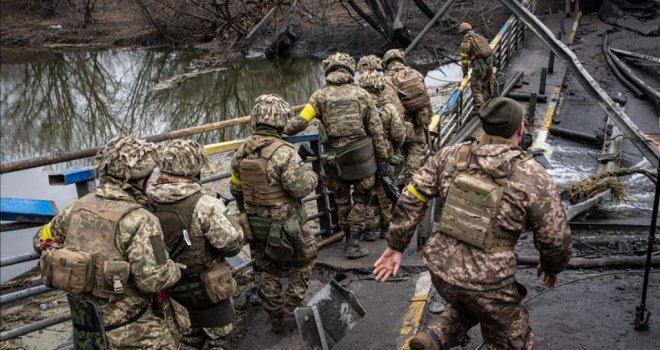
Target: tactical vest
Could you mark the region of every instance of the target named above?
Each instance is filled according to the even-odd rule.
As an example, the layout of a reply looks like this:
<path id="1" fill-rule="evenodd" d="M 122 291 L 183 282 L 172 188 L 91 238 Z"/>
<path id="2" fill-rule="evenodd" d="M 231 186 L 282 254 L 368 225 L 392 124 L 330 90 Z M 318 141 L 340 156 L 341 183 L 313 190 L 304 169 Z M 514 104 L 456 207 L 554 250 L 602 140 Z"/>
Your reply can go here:
<path id="1" fill-rule="evenodd" d="M 494 180 L 489 177 L 481 177 L 470 174 L 466 171 L 470 163 L 471 154 L 470 145 L 465 144 L 459 149 L 457 157 L 457 171 L 449 188 L 440 218 L 439 227 L 440 232 L 489 253 L 514 250 L 519 234 L 499 230 L 496 217 L 500 209 L 503 191 L 507 184 L 508 178 Z"/>
<path id="2" fill-rule="evenodd" d="M 273 181 L 269 178 L 267 170 L 268 162 L 280 147 L 288 147 L 293 149 L 293 145 L 279 139 L 271 138 L 271 143 L 256 152 L 260 152 L 260 157 L 255 159 L 249 159 L 245 158 L 240 161 L 240 169 L 241 187 L 246 205 L 254 207 L 264 207 L 279 206 L 291 201 L 290 197 L 279 182 Z"/>
<path id="3" fill-rule="evenodd" d="M 147 298 L 145 294 L 136 289 L 131 280 L 129 265 L 122 253 L 116 245 L 116 235 L 119 222 L 123 217 L 134 210 L 142 207 L 140 204 L 118 200 L 110 200 L 99 197 L 94 193 L 90 193 L 74 203 L 72 207 L 64 245 L 91 254 L 93 258 L 93 280 L 91 294 L 100 298 L 112 301 L 125 296 L 135 296 Z M 121 248 L 125 250 L 131 242 L 132 236 L 128 244 Z"/>
<path id="4" fill-rule="evenodd" d="M 467 40 L 470 40 L 471 52 L 469 53 L 473 56 L 469 59 L 486 58 L 492 56 L 493 51 L 489 43 L 483 36 L 473 33 L 472 35 L 468 34 Z"/>
<path id="5" fill-rule="evenodd" d="M 364 107 L 355 97 L 356 90 L 352 88 L 344 88 L 342 89 L 335 89 L 334 93 L 325 95 L 324 108 L 322 114 L 322 123 L 329 138 L 362 137 L 367 135 L 364 123 L 363 115 L 365 114 Z"/>
<path id="6" fill-rule="evenodd" d="M 205 264 L 213 260 L 207 241 L 203 235 L 199 237 L 194 235 L 191 230 L 191 223 L 194 210 L 199 200 L 204 195 L 199 191 L 179 201 L 168 203 L 161 203 L 154 201 L 151 203 L 152 213 L 159 219 L 163 233 L 165 244 L 170 252 L 171 258 L 177 262 L 184 264 L 190 269 L 196 269 L 203 268 Z M 183 230 L 187 231 L 190 238 L 191 246 L 187 246 L 183 236 Z"/>

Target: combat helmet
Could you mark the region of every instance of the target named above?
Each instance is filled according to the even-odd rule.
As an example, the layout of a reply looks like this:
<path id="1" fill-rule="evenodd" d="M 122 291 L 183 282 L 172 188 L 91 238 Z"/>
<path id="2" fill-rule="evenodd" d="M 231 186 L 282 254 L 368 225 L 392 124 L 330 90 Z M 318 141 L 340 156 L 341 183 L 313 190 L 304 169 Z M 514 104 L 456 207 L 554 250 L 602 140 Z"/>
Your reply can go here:
<path id="1" fill-rule="evenodd" d="M 404 58 L 404 54 L 403 50 L 399 49 L 391 49 L 385 53 L 382 60 L 382 64 L 384 67 L 388 67 L 388 66 L 392 61 L 397 60 L 403 63 L 405 62 Z"/>
<path id="2" fill-rule="evenodd" d="M 274 94 L 265 94 L 256 98 L 254 106 L 251 113 L 251 126 L 253 130 L 256 130 L 257 126 L 262 125 L 274 127 L 281 132 L 284 128 L 292 112 L 289 104 L 281 96 Z"/>
<path id="3" fill-rule="evenodd" d="M 357 64 L 357 70 L 362 73 L 369 71 L 383 71 L 382 63 L 380 58 L 374 55 L 368 55 L 360 58 Z"/>
<path id="4" fill-rule="evenodd" d="M 370 91 L 382 91 L 384 87 L 384 80 L 380 72 L 372 71 L 368 71 L 363 73 L 362 73 L 359 80 L 359 84 L 361 87 Z"/>
<path id="5" fill-rule="evenodd" d="M 326 76 L 333 71 L 339 68 L 344 68 L 348 70 L 351 74 L 355 74 L 355 60 L 349 54 L 337 52 L 331 55 L 324 59 L 322 63 L 324 68 L 324 72 Z"/>
<path id="6" fill-rule="evenodd" d="M 203 147 L 196 141 L 179 139 L 168 144 L 167 146 L 160 154 L 158 162 L 162 173 L 186 177 L 191 177 L 200 174 L 202 167 L 208 164 L 208 159 Z"/>
<path id="7" fill-rule="evenodd" d="M 156 167 L 157 151 L 157 145 L 131 136 L 116 136 L 105 145 L 101 149 L 95 156 L 95 171 L 97 177 L 108 176 L 127 182 L 132 179 L 141 179 L 150 175 Z"/>
<path id="8" fill-rule="evenodd" d="M 459 24 L 458 29 L 459 33 L 463 34 L 468 31 L 472 30 L 471 24 L 467 22 L 463 22 Z"/>

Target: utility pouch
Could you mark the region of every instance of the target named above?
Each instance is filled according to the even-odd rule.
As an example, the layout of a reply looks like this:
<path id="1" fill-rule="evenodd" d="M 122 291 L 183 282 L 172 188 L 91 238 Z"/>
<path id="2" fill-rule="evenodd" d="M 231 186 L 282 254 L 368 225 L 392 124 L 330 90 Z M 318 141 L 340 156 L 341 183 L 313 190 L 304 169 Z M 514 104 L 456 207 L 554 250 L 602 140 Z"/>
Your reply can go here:
<path id="1" fill-rule="evenodd" d="M 291 245 L 296 252 L 300 251 L 305 248 L 305 243 L 302 237 L 302 228 L 307 218 L 304 206 L 300 205 L 296 209 L 296 213 L 284 222 L 282 226 L 285 233 Z"/>
<path id="2" fill-rule="evenodd" d="M 413 120 L 415 124 L 415 125 L 420 126 L 427 128 L 431 121 L 431 114 L 427 108 L 422 108 L 416 112 L 414 117 Z"/>
<path id="3" fill-rule="evenodd" d="M 130 263 L 123 261 L 105 261 L 103 265 L 103 275 L 105 284 L 103 289 L 107 291 L 114 292 L 114 294 L 124 294 L 124 288 L 128 282 L 128 278 L 130 274 Z"/>
<path id="4" fill-rule="evenodd" d="M 240 213 L 237 219 L 238 223 L 242 229 L 245 242 L 250 243 L 254 238 L 249 222 L 248 218 L 247 213 Z"/>
<path id="5" fill-rule="evenodd" d="M 44 275 L 44 281 L 45 285 L 60 289 L 75 295 L 92 291 L 94 276 L 94 260 L 92 254 L 78 250 L 74 248 L 65 247 L 60 249 L 50 250 L 43 254 L 41 260 L 43 266 L 41 268 Z"/>
<path id="6" fill-rule="evenodd" d="M 265 249 L 265 254 L 271 259 L 278 262 L 289 262 L 294 252 L 294 249 L 288 239 L 282 224 L 277 224 L 273 223 L 270 228 Z"/>
<path id="7" fill-rule="evenodd" d="M 330 178 L 335 178 L 333 179 L 339 178 L 339 172 L 337 166 L 337 156 L 334 150 L 326 149 L 326 152 L 321 155 L 321 160 L 322 166 L 326 176 Z"/>
<path id="8" fill-rule="evenodd" d="M 200 274 L 200 279 L 211 302 L 216 303 L 231 298 L 236 290 L 236 283 L 232 276 L 232 272 L 230 266 L 225 263 L 219 263 L 214 265 Z"/>
<path id="9" fill-rule="evenodd" d="M 373 143 L 371 137 L 365 137 L 343 147 L 333 150 L 336 155 L 336 171 L 339 179 L 348 181 L 357 180 L 373 175 L 377 169 L 377 165 Z"/>
<path id="10" fill-rule="evenodd" d="M 271 220 L 262 218 L 257 216 L 252 215 L 247 217 L 248 221 L 253 237 L 255 241 L 266 241 L 268 238 L 272 222 Z"/>

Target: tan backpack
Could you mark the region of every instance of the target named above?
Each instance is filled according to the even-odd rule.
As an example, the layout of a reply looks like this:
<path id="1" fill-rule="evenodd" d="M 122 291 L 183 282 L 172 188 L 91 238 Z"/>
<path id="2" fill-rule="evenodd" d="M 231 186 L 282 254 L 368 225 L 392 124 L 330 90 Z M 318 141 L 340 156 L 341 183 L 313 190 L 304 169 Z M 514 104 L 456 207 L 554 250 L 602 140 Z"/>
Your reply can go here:
<path id="1" fill-rule="evenodd" d="M 483 36 L 479 35 L 474 35 L 472 38 L 473 44 L 476 49 L 476 51 L 478 58 L 486 58 L 492 55 L 493 51 L 489 43 Z"/>
<path id="2" fill-rule="evenodd" d="M 431 104 L 430 103 L 423 77 L 420 73 L 413 69 L 408 67 L 405 67 L 394 74 L 392 78 L 394 84 L 399 91 L 400 100 L 404 107 L 407 113 L 415 112 Z"/>

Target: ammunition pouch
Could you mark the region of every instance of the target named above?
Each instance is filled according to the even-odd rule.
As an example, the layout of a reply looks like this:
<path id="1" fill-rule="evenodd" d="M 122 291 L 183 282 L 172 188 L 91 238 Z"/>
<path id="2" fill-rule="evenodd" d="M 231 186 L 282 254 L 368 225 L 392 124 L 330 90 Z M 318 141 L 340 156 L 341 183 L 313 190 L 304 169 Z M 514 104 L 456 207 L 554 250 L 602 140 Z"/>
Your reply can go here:
<path id="1" fill-rule="evenodd" d="M 211 306 L 213 304 L 203 285 L 200 277 L 200 273 L 183 270 L 181 278 L 174 286 L 169 289 L 169 292 L 172 298 L 187 308 L 202 308 Z"/>
<path id="2" fill-rule="evenodd" d="M 417 111 L 412 113 L 414 114 L 412 119 L 414 124 L 419 127 L 424 127 L 422 128 L 427 129 L 431 121 L 431 114 L 428 108 L 422 108 Z"/>
<path id="3" fill-rule="evenodd" d="M 335 178 L 348 181 L 357 180 L 373 175 L 377 169 L 374 146 L 370 137 L 365 137 L 340 148 L 332 149 L 328 149 L 321 157 L 322 164 L 325 172 L 328 177 Z"/>
<path id="4" fill-rule="evenodd" d="M 92 291 L 94 283 L 94 259 L 92 254 L 70 247 L 65 247 L 60 249 L 53 249 L 45 251 L 40 258 L 40 266 L 44 284 L 49 287 L 60 289 L 72 294 L 76 295 Z"/>
<path id="5" fill-rule="evenodd" d="M 302 226 L 306 221 L 307 217 L 304 206 L 300 205 L 296 208 L 296 212 L 285 221 L 281 223 L 276 223 L 271 220 L 252 215 L 248 217 L 250 225 L 255 241 L 262 245 L 265 245 L 264 253 L 271 259 L 278 262 L 288 262 L 294 259 L 300 255 L 295 253 L 304 251 L 309 244 L 303 240 L 302 233 Z"/>
<path id="6" fill-rule="evenodd" d="M 232 297 L 236 289 L 236 282 L 233 278 L 231 269 L 228 264 L 223 262 L 224 263 L 219 263 L 206 270 L 199 275 L 207 295 L 212 303 L 217 303 Z"/>

